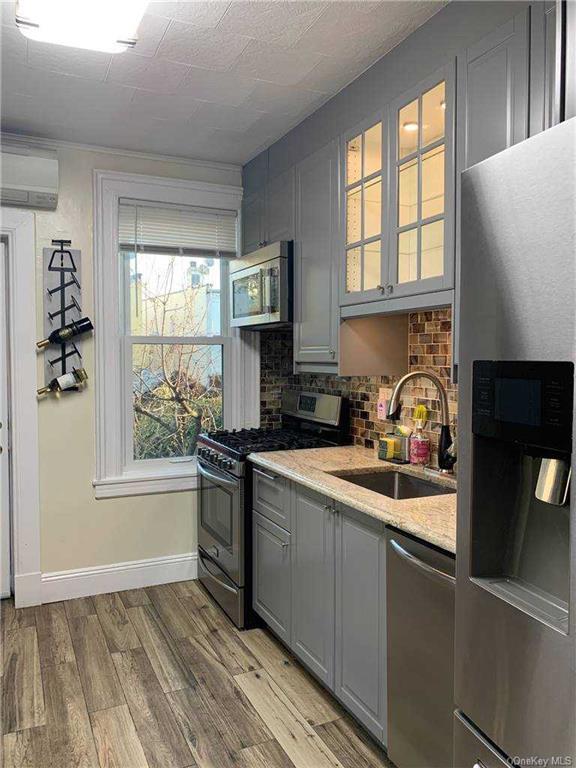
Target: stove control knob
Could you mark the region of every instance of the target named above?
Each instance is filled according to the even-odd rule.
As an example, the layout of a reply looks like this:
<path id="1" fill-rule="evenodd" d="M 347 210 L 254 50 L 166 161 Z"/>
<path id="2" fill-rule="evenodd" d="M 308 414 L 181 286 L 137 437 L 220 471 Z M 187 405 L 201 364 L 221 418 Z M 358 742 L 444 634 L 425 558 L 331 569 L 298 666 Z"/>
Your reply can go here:
<path id="1" fill-rule="evenodd" d="M 231 470 L 233 467 L 233 461 L 230 459 L 226 459 L 223 464 L 223 468 L 227 470 Z"/>

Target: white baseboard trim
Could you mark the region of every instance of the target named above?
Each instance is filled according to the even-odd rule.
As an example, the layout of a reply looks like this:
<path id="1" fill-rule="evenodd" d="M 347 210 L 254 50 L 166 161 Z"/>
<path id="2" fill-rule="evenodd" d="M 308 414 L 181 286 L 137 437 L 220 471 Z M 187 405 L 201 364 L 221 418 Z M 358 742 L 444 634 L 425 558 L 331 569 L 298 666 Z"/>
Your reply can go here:
<path id="1" fill-rule="evenodd" d="M 197 578 L 197 551 L 183 554 L 113 564 L 89 568 L 47 573 L 41 575 L 41 589 L 42 603 L 46 603 L 116 591 L 145 587 Z"/>
<path id="2" fill-rule="evenodd" d="M 18 608 L 37 605 L 41 603 L 42 588 L 41 581 L 41 572 L 31 572 L 14 576 L 14 599 L 15 607 Z"/>

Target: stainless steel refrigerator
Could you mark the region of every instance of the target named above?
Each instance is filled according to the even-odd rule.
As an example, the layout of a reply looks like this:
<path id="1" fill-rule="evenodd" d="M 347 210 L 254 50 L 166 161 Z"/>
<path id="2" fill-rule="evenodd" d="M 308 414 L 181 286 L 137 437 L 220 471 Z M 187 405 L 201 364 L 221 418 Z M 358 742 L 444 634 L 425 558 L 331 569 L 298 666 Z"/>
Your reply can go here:
<path id="1" fill-rule="evenodd" d="M 576 765 L 576 504 L 573 457 L 576 276 L 576 119 L 572 119 L 478 164 L 463 174 L 461 198 L 462 219 L 459 369 L 459 466 L 455 660 L 455 766 L 470 768 L 517 765 Z"/>

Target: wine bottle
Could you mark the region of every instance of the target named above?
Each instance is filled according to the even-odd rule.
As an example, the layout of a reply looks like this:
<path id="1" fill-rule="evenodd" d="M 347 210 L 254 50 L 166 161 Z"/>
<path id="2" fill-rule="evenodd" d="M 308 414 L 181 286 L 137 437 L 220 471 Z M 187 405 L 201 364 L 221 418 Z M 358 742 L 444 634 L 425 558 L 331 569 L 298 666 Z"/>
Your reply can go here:
<path id="1" fill-rule="evenodd" d="M 51 344 L 59 344 L 64 343 L 78 336 L 93 330 L 93 324 L 87 316 L 76 321 L 73 321 L 66 325 L 54 331 L 46 338 L 36 343 L 37 347 L 41 349 Z"/>
<path id="2" fill-rule="evenodd" d="M 88 377 L 84 368 L 75 369 L 71 372 L 66 373 L 53 379 L 45 386 L 37 390 L 37 394 L 40 396 L 53 392 L 60 392 L 72 389 L 76 389 L 87 381 Z"/>

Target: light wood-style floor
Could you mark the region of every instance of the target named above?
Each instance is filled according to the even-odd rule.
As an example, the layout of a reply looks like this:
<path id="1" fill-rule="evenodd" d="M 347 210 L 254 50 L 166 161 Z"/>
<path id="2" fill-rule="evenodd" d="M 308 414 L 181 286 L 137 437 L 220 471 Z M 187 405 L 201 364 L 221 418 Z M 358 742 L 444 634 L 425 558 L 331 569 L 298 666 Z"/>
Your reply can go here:
<path id="1" fill-rule="evenodd" d="M 1 638 L 3 644 L 0 761 L 4 768 L 322 768 L 383 768 L 391 765 L 380 751 L 270 634 L 260 629 L 239 633 L 196 582 L 181 583 L 127 591 L 15 610 L 11 601 L 1 601 Z"/>

